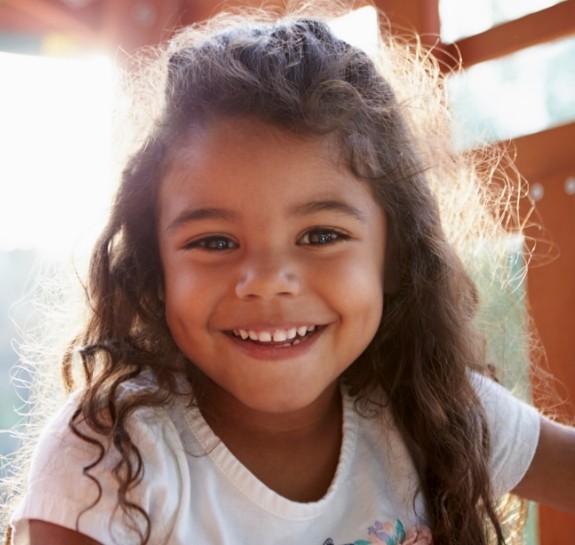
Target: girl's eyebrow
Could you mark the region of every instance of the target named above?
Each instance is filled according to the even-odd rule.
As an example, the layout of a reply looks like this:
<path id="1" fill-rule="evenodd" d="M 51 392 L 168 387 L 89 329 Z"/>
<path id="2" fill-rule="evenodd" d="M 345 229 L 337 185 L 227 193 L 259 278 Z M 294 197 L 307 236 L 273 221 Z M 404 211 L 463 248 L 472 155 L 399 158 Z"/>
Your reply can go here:
<path id="1" fill-rule="evenodd" d="M 361 210 L 341 200 L 332 199 L 330 200 L 316 200 L 292 206 L 289 210 L 290 215 L 300 216 L 304 216 L 326 211 L 334 211 L 339 212 L 365 223 L 366 219 Z M 192 208 L 185 209 L 178 214 L 168 225 L 166 230 L 170 231 L 190 222 L 199 221 L 209 219 L 220 219 L 231 221 L 237 219 L 238 214 L 231 210 L 223 208 L 207 207 L 194 209 Z"/>
<path id="2" fill-rule="evenodd" d="M 196 221 L 208 219 L 223 219 L 229 221 L 231 221 L 237 218 L 237 214 L 230 210 L 222 208 L 204 207 L 206 208 L 199 208 L 195 209 L 189 208 L 183 210 L 170 222 L 166 228 L 167 231 L 173 230 L 185 224 Z"/>
<path id="3" fill-rule="evenodd" d="M 290 214 L 298 216 L 303 216 L 325 211 L 332 211 L 339 212 L 365 223 L 367 221 L 364 213 L 359 209 L 344 201 L 333 199 L 326 200 L 316 200 L 296 205 L 290 208 Z"/>

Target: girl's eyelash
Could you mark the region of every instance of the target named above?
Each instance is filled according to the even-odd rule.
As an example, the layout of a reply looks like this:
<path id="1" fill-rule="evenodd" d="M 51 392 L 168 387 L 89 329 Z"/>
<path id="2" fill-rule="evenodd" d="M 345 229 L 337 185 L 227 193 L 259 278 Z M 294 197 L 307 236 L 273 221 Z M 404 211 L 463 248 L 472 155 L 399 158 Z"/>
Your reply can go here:
<path id="1" fill-rule="evenodd" d="M 298 245 L 325 246 L 352 239 L 349 235 L 337 229 L 319 227 L 310 229 L 298 238 Z M 232 239 L 226 236 L 220 235 L 210 235 L 191 241 L 184 246 L 184 250 L 199 249 L 214 252 L 224 251 L 237 248 L 239 245 Z"/>
<path id="2" fill-rule="evenodd" d="M 313 228 L 304 233 L 297 242 L 301 245 L 328 245 L 347 240 L 351 238 L 349 235 L 339 230 L 331 228 Z"/>
<path id="3" fill-rule="evenodd" d="M 225 236 L 215 235 L 211 235 L 192 241 L 185 245 L 186 250 L 199 248 L 204 250 L 217 252 L 237 248 L 238 244 L 233 240 Z"/>

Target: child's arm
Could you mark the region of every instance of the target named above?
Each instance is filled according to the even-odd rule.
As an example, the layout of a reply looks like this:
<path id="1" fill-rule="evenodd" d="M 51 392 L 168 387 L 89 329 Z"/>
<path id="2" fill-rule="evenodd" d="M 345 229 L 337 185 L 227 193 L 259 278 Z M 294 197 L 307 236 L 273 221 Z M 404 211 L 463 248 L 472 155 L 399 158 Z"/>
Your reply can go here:
<path id="1" fill-rule="evenodd" d="M 519 485 L 515 488 L 514 492 L 523 497 L 575 514 L 575 428 L 561 425 L 542 416 L 540 435 L 536 451 L 531 465 Z"/>
<path id="2" fill-rule="evenodd" d="M 29 520 L 29 540 L 28 545 L 101 545 L 101 544 L 85 535 L 61 526 L 38 520 Z"/>

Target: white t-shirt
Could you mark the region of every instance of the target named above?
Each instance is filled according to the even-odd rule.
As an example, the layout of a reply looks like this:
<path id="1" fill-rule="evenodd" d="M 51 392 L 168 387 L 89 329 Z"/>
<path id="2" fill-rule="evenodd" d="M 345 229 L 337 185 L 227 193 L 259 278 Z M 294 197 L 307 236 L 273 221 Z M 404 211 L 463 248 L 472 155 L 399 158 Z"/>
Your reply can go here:
<path id="1" fill-rule="evenodd" d="M 129 430 L 142 455 L 145 471 L 143 479 L 131 495 L 148 513 L 152 522 L 151 545 L 188 545 L 192 543 L 207 545 L 244 545 L 263 542 L 278 545 L 324 545 L 369 544 L 377 537 L 383 542 L 395 536 L 401 538 L 403 531 L 426 523 L 424 505 L 417 493 L 417 476 L 406 448 L 386 409 L 376 418 L 361 417 L 354 408 L 353 400 L 344 394 L 343 442 L 336 474 L 326 495 L 318 502 L 298 503 L 282 497 L 267 487 L 245 468 L 215 436 L 197 409 L 187 408 L 183 400 L 176 400 L 167 408 L 138 410 L 130 421 Z M 94 461 L 97 453 L 94 447 L 74 436 L 66 426 L 77 400 L 73 397 L 42 434 L 32 465 L 27 494 L 12 517 L 16 545 L 26 544 L 27 520 L 38 519 L 74 529 L 79 512 L 79 531 L 107 545 L 128 545 L 139 542 L 122 521 L 116 507 L 116 484 L 109 470 L 119 458 L 112 447 L 104 460 L 91 471 L 102 487 L 101 499 L 91 508 L 98 496 L 97 486 L 83 474 L 82 468 Z M 495 493 L 502 494 L 516 486 L 530 465 L 539 436 L 539 415 L 533 408 L 511 396 L 505 389 L 486 379 L 474 377 L 474 383 L 486 410 L 493 446 L 490 466 Z"/>

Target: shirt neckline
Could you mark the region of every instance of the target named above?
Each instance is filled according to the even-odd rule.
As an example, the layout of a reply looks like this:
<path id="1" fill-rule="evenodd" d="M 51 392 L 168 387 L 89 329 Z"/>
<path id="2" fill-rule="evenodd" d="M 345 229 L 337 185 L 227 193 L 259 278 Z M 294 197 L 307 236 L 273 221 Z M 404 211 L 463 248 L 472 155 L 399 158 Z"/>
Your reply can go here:
<path id="1" fill-rule="evenodd" d="M 278 517 L 288 520 L 303 520 L 316 517 L 325 511 L 343 487 L 343 483 L 347 479 L 355 452 L 357 443 L 359 413 L 355 409 L 353 400 L 342 387 L 342 442 L 336 471 L 331 484 L 326 493 L 320 500 L 304 503 L 287 499 L 268 487 L 247 469 L 232 453 L 222 441 L 218 438 L 210 427 L 197 407 L 185 411 L 186 420 L 193 434 L 207 456 L 225 478 L 253 503 L 262 509 Z"/>

